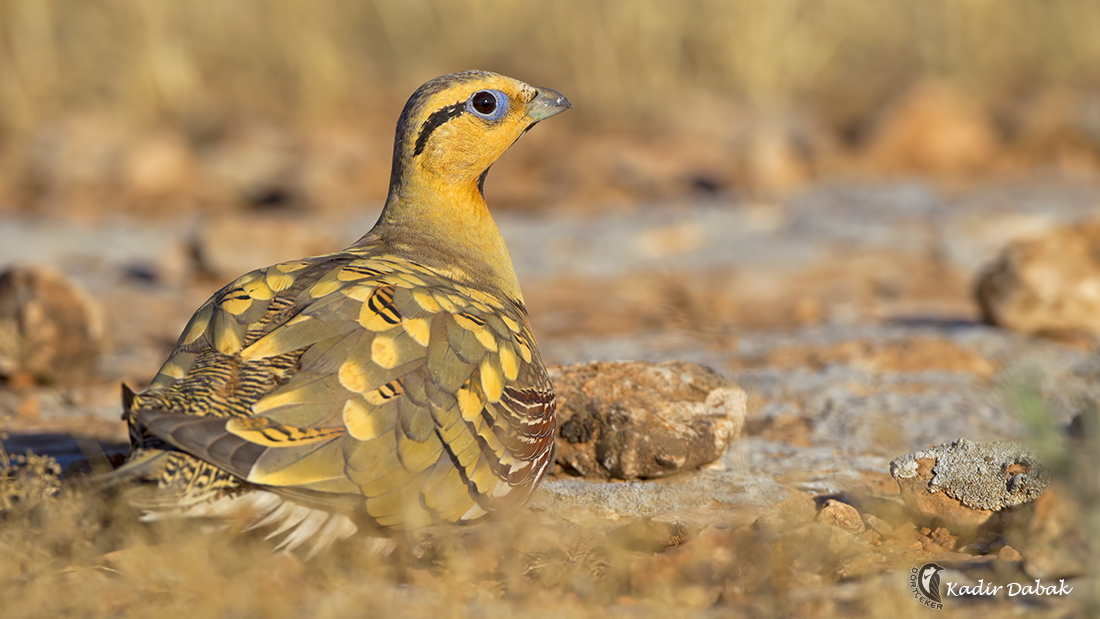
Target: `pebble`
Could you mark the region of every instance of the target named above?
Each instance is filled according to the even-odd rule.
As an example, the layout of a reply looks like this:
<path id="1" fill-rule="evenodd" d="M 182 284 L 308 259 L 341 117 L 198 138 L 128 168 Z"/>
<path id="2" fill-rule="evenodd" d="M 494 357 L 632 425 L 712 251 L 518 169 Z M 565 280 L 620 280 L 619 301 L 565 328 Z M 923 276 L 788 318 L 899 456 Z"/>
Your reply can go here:
<path id="1" fill-rule="evenodd" d="M 834 499 L 828 499 L 817 516 L 815 520 L 837 527 L 854 535 L 858 535 L 864 532 L 865 526 L 857 509 L 852 506 Z"/>

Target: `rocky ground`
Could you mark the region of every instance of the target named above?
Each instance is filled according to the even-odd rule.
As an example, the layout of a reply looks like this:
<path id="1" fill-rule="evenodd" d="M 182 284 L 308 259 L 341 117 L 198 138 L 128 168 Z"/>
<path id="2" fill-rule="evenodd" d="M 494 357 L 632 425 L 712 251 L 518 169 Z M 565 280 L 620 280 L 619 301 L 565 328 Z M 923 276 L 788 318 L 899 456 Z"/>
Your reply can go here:
<path id="1" fill-rule="evenodd" d="M 907 588 L 910 569 L 935 561 L 943 583 L 1070 583 L 1071 595 L 948 597 L 944 611 L 1076 616 L 1096 602 L 1086 574 L 1093 562 L 1078 515 L 1090 506 L 1093 460 L 1075 455 L 1090 438 L 1061 439 L 1074 417 L 1100 396 L 1099 369 L 1087 323 L 1037 328 L 1042 338 L 984 324 L 975 284 L 1012 239 L 1038 237 L 1096 214 L 1100 185 L 1041 180 L 946 190 L 916 180 L 815 186 L 783 201 L 756 201 L 727 196 L 592 212 L 502 213 L 497 218 L 520 276 L 544 360 L 555 365 L 614 360 L 691 362 L 712 368 L 718 376 L 684 365 L 657 375 L 642 365 L 555 368 L 559 389 L 592 395 L 588 410 L 599 409 L 610 385 L 581 389 L 602 372 L 623 371 L 624 381 L 684 380 L 698 387 L 686 396 L 658 390 L 655 398 L 682 399 L 687 421 L 667 433 L 696 443 L 683 453 L 643 445 L 654 465 L 620 463 L 642 447 L 628 439 L 589 449 L 573 423 L 553 478 L 542 486 L 526 515 L 557 534 L 521 551 L 544 562 L 524 567 L 554 601 L 546 611 L 595 603 L 608 614 L 634 616 L 669 608 L 708 615 L 833 614 L 924 616 Z M 51 454 L 64 466 L 91 453 L 124 449 L 125 431 L 119 420 L 119 381 L 140 389 L 151 378 L 194 308 L 230 278 L 258 266 L 344 246 L 369 228 L 379 209 L 369 205 L 353 215 L 257 212 L 258 224 L 241 215 L 198 215 L 180 219 L 94 218 L 78 222 L 7 215 L 0 228 L 0 265 L 48 266 L 65 274 L 92 298 L 83 333 L 101 354 L 90 374 L 59 378 L 14 370 L 0 390 L 8 452 Z M 926 514 L 890 474 L 894 459 L 959 439 L 971 442 L 1014 441 L 997 463 L 1028 499 L 1023 507 L 957 504 Z M 466 610 L 516 608 L 507 580 L 488 569 L 466 573 Z M 458 577 L 414 561 L 396 567 L 404 591 L 422 602 L 439 582 Z M 636 419 L 639 432 L 654 432 L 667 407 Z M 716 458 L 695 471 L 694 455 L 717 446 Z M 725 421 L 692 426 L 691 414 L 721 416 Z M 996 521 L 958 518 L 985 509 Z M 1041 459 L 1051 487 L 1036 487 Z M 476 532 L 454 543 L 472 545 Z"/>

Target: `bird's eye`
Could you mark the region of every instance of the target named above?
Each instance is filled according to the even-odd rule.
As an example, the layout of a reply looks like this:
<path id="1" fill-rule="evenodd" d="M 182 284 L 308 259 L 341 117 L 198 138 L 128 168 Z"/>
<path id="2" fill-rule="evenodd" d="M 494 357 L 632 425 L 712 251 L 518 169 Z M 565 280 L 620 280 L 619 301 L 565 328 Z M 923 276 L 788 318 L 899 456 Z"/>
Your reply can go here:
<path id="1" fill-rule="evenodd" d="M 486 91 L 482 91 L 474 94 L 472 101 L 472 105 L 476 111 L 484 115 L 489 115 L 496 110 L 496 98 L 490 93 Z"/>
<path id="2" fill-rule="evenodd" d="M 467 109 L 479 116 L 491 120 L 496 120 L 503 116 L 508 107 L 507 100 L 503 93 L 495 90 L 484 90 L 476 93 L 468 100 Z"/>

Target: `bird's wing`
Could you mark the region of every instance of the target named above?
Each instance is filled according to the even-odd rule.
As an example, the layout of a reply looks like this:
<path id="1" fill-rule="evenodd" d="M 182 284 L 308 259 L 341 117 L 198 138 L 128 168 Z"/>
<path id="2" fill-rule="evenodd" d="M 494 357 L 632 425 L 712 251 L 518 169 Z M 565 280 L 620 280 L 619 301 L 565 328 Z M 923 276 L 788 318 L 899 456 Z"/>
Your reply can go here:
<path id="1" fill-rule="evenodd" d="M 297 492 L 359 494 L 365 497 L 366 511 L 379 526 L 416 527 L 436 521 L 473 521 L 505 503 L 525 500 L 552 458 L 554 396 L 523 309 L 515 303 L 463 285 L 419 265 L 387 256 L 360 258 L 344 256 L 317 262 L 287 263 L 251 273 L 226 287 L 195 315 L 150 391 L 161 397 L 146 397 L 131 415 L 145 431 L 248 482 Z"/>

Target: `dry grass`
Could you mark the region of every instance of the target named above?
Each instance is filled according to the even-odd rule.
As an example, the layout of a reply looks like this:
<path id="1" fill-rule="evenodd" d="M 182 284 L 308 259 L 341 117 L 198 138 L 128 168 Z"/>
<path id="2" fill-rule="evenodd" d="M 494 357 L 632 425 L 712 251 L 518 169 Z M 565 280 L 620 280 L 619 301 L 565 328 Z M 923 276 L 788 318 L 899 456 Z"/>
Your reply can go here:
<path id="1" fill-rule="evenodd" d="M 143 526 L 123 500 L 73 485 L 55 493 L 57 471 L 32 464 L 23 478 L 34 477 L 34 484 L 12 482 L 18 469 L 0 471 L 0 491 L 16 500 L 0 513 L 0 591 L 4 617 L 76 616 L 99 617 L 357 617 L 361 616 L 506 617 L 670 617 L 781 616 L 922 617 L 928 611 L 910 599 L 904 585 L 907 570 L 928 561 L 959 565 L 978 558 L 954 552 L 912 550 L 914 540 L 924 539 L 909 524 L 907 537 L 874 542 L 813 520 L 817 507 L 805 493 L 797 492 L 755 523 L 719 508 L 711 526 L 572 515 L 552 505 L 508 516 L 479 527 L 428 529 L 397 538 L 396 550 L 388 555 L 377 555 L 369 538 L 358 535 L 310 560 L 272 553 L 273 544 L 254 534 L 204 530 L 200 524 L 175 521 Z M 1020 608 L 1003 599 L 981 601 L 983 610 L 1003 614 Z M 1013 563 L 991 564 L 998 580 L 1020 579 Z M 1042 607 L 1070 612 L 1084 601 L 1079 596 Z M 976 606 L 956 603 L 950 611 L 971 614 Z"/>
<path id="2" fill-rule="evenodd" d="M 530 514 L 481 528 L 423 532 L 400 541 L 392 556 L 374 555 L 367 540 L 359 536 L 310 561 L 272 553 L 271 544 L 257 537 L 202 531 L 194 524 L 170 523 L 152 528 L 137 524 L 132 511 L 100 496 L 74 491 L 31 505 L 17 505 L 3 514 L 0 530 L 0 587 L 5 617 L 73 616 L 156 617 L 331 617 L 374 616 L 504 617 L 600 617 L 611 608 L 639 617 L 696 616 L 737 611 L 764 617 L 782 611 L 803 616 L 828 616 L 835 605 L 822 585 L 837 581 L 867 550 L 828 525 L 813 525 L 781 536 L 742 527 L 732 532 L 708 532 L 698 541 L 664 552 L 679 541 L 665 525 L 613 526 L 609 524 L 578 526 Z M 896 591 L 887 590 L 850 608 L 872 617 L 876 607 L 904 611 L 907 602 Z"/>
<path id="3" fill-rule="evenodd" d="M 222 114 L 266 114 L 298 120 L 355 112 L 371 101 L 401 99 L 426 78 L 454 70 L 481 66 L 558 87 L 582 103 L 593 120 L 640 116 L 674 124 L 692 115 L 692 99 L 698 94 L 728 96 L 762 105 L 810 104 L 840 119 L 863 116 L 905 85 L 927 77 L 949 80 L 988 104 L 1054 87 L 1095 88 L 1098 84 L 1100 5 L 1090 0 L 935 0 L 923 2 L 779 0 L 768 2 L 711 0 L 618 2 L 577 0 L 536 3 L 484 0 L 412 3 L 390 0 L 309 3 L 296 0 L 161 3 L 138 0 L 4 0 L 0 2 L 0 129 L 17 132 L 76 107 L 104 107 L 133 119 L 187 123 Z"/>
<path id="4" fill-rule="evenodd" d="M 146 214 L 274 204 L 331 208 L 378 200 L 385 192 L 396 109 L 419 84 L 437 75 L 468 68 L 491 69 L 567 93 L 578 109 L 547 131 L 524 140 L 525 153 L 502 160 L 488 191 L 495 204 L 532 209 L 565 202 L 606 206 L 735 189 L 782 195 L 820 176 L 907 173 L 971 177 L 1051 166 L 1071 174 L 1100 175 L 1099 63 L 1100 6 L 1090 0 L 930 0 L 926 2 L 687 0 L 513 2 L 509 0 L 359 1 L 312 3 L 296 0 L 167 3 L 138 0 L 0 0 L 0 208 L 39 212 L 100 213 L 110 208 Z"/>

